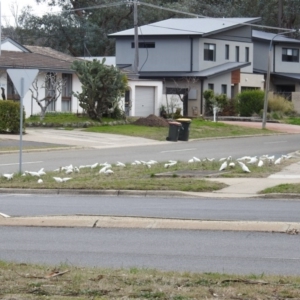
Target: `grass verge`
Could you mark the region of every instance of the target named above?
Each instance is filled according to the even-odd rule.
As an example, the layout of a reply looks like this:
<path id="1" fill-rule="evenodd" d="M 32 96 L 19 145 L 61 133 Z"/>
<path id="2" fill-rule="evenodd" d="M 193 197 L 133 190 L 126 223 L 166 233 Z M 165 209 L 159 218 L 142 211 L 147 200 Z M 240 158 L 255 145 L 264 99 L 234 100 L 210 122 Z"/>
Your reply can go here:
<path id="1" fill-rule="evenodd" d="M 189 135 L 189 139 L 211 138 L 218 137 L 227 137 L 244 136 L 251 135 L 274 134 L 279 134 L 273 131 L 265 129 L 256 129 L 239 126 L 231 125 L 220 122 L 216 122 L 208 121 L 200 119 L 193 119 L 190 126 Z M 130 124 L 125 125 L 105 126 L 94 127 L 90 127 L 83 130 L 90 132 L 109 133 L 141 137 L 162 141 L 165 140 L 168 135 L 169 127 L 157 127 L 141 126 Z"/>
<path id="2" fill-rule="evenodd" d="M 256 275 L 242 276 L 213 273 L 165 272 L 151 269 L 139 269 L 135 268 L 118 270 L 95 268 L 82 268 L 65 265 L 54 267 L 36 265 L 11 263 L 0 261 L 0 299 L 26 299 L 30 300 L 41 299 L 50 299 L 61 300 L 76 299 L 80 300 L 89 299 L 163 299 L 180 300 L 199 299 L 299 299 L 300 276 L 276 276 Z"/>
<path id="3" fill-rule="evenodd" d="M 110 174 L 98 173 L 103 166 L 98 165 L 95 169 L 88 166 L 80 168 L 80 172 L 76 173 L 66 174 L 65 170 L 55 171 L 50 171 L 40 177 L 44 182 L 38 183 L 38 177 L 29 175 L 23 176 L 20 174 L 15 174 L 12 180 L 8 180 L 4 177 L 0 177 L 0 187 L 5 188 L 31 188 L 36 189 L 40 188 L 51 189 L 85 189 L 114 190 L 168 190 L 179 191 L 202 192 L 210 192 L 224 188 L 226 185 L 222 183 L 205 180 L 206 177 L 252 177 L 262 178 L 279 171 L 285 166 L 298 160 L 297 158 L 291 158 L 278 165 L 271 164 L 260 167 L 254 165 L 249 167 L 252 173 L 245 173 L 238 164 L 233 168 L 227 168 L 225 171 L 219 172 L 221 162 L 204 160 L 197 162 L 189 163 L 180 161 L 175 165 L 165 169 L 165 163 L 161 162 L 150 165 L 145 164 L 133 165 L 129 163 L 124 167 L 117 166 L 117 164 L 112 164 L 111 169 L 114 173 Z M 71 179 L 62 183 L 54 181 L 53 177 L 66 177 Z"/>
<path id="4" fill-rule="evenodd" d="M 293 194 L 300 194 L 300 185 L 298 184 L 281 184 L 274 187 L 268 188 L 260 192 L 262 194 L 278 193 Z"/>

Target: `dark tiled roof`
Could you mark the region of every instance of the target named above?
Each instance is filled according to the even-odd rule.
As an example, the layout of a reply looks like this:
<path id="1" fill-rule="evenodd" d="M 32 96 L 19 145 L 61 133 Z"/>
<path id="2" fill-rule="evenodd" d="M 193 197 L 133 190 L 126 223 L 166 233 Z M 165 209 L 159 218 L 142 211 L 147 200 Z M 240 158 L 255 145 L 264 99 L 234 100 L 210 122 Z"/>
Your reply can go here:
<path id="1" fill-rule="evenodd" d="M 76 59 L 79 59 L 69 55 L 62 52 L 60 52 L 49 47 L 33 46 L 28 45 L 24 45 L 24 47 L 25 47 L 33 53 L 39 54 L 52 57 L 55 58 L 67 61 L 72 62 Z"/>
<path id="2" fill-rule="evenodd" d="M 60 72 L 73 73 L 74 71 L 70 68 L 73 61 L 78 60 L 77 58 L 69 56 L 63 53 L 61 53 L 50 48 L 45 48 L 48 49 L 50 49 L 53 54 L 53 56 L 48 55 L 39 53 L 27 53 L 15 51 L 1 51 L 0 62 L 0 69 L 15 68 L 20 68 L 39 69 L 40 71 L 55 72 Z M 54 51 L 57 56 L 54 57 Z M 39 48 L 43 48 L 45 47 L 36 47 Z M 39 50 L 42 52 L 42 49 Z M 49 50 L 44 51 L 50 51 Z"/>

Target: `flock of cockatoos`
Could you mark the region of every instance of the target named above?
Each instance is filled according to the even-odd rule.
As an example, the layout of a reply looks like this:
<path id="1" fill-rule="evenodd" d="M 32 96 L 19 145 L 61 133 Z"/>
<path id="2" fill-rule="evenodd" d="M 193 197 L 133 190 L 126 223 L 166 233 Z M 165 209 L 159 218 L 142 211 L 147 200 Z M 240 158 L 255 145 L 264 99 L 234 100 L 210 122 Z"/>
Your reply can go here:
<path id="1" fill-rule="evenodd" d="M 292 157 L 291 155 L 283 155 L 275 159 L 275 156 L 263 155 L 259 157 L 255 156 L 246 156 L 236 159 L 236 162 L 234 162 L 231 156 L 217 160 L 213 158 L 207 158 L 201 159 L 194 157 L 188 160 L 188 163 L 211 162 L 218 162 L 221 164 L 219 170 L 219 171 L 223 171 L 227 169 L 234 168 L 239 165 L 244 172 L 250 173 L 250 165 L 256 165 L 260 168 L 266 164 L 270 165 L 271 164 L 278 165 L 284 160 L 288 159 Z M 82 165 L 78 167 L 71 165 L 59 168 L 54 170 L 54 172 L 61 173 L 68 175 L 75 173 L 79 173 L 81 169 L 85 168 L 94 169 L 99 168 L 99 174 L 104 174 L 109 175 L 115 173 L 112 169 L 112 165 L 106 162 L 104 163 L 97 163 L 90 165 Z M 34 171 L 25 171 L 21 176 L 27 176 L 38 177 L 38 183 L 43 183 L 43 181 L 40 177 L 46 174 L 43 168 L 36 172 Z M 142 161 L 136 160 L 130 164 L 133 165 L 144 165 L 148 168 L 151 168 L 151 166 L 158 163 L 156 160 Z M 56 182 L 61 183 L 66 182 L 72 179 L 72 177 L 58 177 L 54 176 L 53 178 Z M 176 165 L 178 161 L 170 160 L 164 164 L 164 168 L 169 168 Z M 13 180 L 14 173 L 10 174 L 3 174 L 2 176 L 9 180 Z M 114 166 L 117 167 L 126 167 L 126 164 L 118 161 Z"/>

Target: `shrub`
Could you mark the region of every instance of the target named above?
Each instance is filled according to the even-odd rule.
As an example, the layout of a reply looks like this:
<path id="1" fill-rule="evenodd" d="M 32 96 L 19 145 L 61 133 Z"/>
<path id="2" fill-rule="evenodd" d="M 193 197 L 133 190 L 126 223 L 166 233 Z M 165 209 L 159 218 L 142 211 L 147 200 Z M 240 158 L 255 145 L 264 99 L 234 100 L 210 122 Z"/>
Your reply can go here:
<path id="1" fill-rule="evenodd" d="M 216 105 L 218 107 L 218 111 L 221 112 L 225 109 L 224 108 L 228 105 L 228 100 L 226 95 L 225 94 L 215 95 L 213 91 L 211 90 L 206 90 L 203 95 L 205 99 L 205 114 L 208 115 L 212 115 L 213 113 L 213 107 Z"/>
<path id="2" fill-rule="evenodd" d="M 241 117 L 242 116 L 248 117 L 253 115 L 254 114 L 259 114 L 262 109 L 263 109 L 264 103 L 264 91 L 258 90 L 246 90 L 237 95 L 238 103 L 238 109 Z"/>
<path id="3" fill-rule="evenodd" d="M 21 103 L 8 100 L 4 101 L 0 101 L 0 132 L 19 133 L 20 131 L 20 104 Z M 23 130 L 25 127 L 25 112 L 23 108 Z"/>
<path id="4" fill-rule="evenodd" d="M 293 113 L 294 111 L 294 107 L 293 103 L 280 96 L 276 95 L 272 96 L 274 97 L 269 97 L 268 100 L 268 111 L 273 112 L 280 112 L 283 114 L 289 115 Z"/>
<path id="5" fill-rule="evenodd" d="M 220 113 L 221 116 L 234 116 L 238 114 L 238 103 L 236 99 L 229 99 L 228 101 L 227 99 L 227 103 L 223 108 L 223 109 Z"/>

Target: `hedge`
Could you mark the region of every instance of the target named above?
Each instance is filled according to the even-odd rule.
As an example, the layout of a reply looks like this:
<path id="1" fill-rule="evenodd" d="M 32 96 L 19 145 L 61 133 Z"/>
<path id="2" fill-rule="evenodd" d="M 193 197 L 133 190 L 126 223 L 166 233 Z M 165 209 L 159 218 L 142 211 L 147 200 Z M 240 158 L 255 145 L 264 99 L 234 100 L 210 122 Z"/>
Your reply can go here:
<path id="1" fill-rule="evenodd" d="M 0 133 L 20 133 L 20 103 L 9 100 L 2 100 L 4 101 L 0 101 Z M 23 131 L 25 128 L 25 112 L 23 108 Z"/>
<path id="2" fill-rule="evenodd" d="M 260 114 L 260 113 L 263 108 L 264 104 L 264 91 L 258 90 L 248 90 L 241 92 L 237 97 L 239 102 L 239 106 L 238 104 L 240 116 L 249 117 L 253 115 L 254 114 Z"/>

